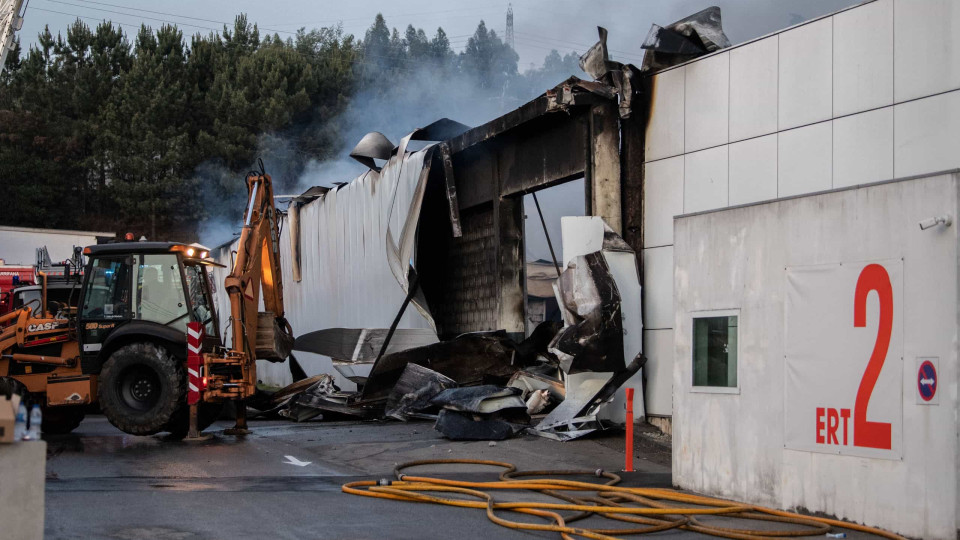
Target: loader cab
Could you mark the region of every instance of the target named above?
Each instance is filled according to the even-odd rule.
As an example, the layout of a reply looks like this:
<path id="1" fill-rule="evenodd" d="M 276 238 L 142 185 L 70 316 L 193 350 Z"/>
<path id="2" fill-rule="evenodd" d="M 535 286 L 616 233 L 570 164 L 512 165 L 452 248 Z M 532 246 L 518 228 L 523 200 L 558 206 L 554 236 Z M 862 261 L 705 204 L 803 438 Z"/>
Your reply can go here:
<path id="1" fill-rule="evenodd" d="M 83 250 L 88 259 L 78 311 L 78 336 L 80 341 L 84 373 L 97 373 L 111 350 L 119 344 L 133 340 L 142 341 L 145 337 L 166 345 L 176 354 L 185 354 L 187 322 L 200 322 L 204 327 L 207 338 L 204 344 L 207 351 L 220 344 L 219 327 L 213 300 L 210 276 L 206 268 L 213 263 L 205 259 L 207 253 L 199 248 L 178 243 L 156 242 L 126 242 L 91 246 Z"/>

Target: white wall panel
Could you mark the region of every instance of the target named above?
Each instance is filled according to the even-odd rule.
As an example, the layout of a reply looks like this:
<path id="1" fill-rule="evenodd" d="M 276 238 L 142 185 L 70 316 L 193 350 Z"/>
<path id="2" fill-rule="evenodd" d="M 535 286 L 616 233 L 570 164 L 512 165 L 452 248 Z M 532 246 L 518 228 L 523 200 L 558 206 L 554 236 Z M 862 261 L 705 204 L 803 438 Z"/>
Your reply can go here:
<path id="1" fill-rule="evenodd" d="M 395 156 L 384 167 L 380 174 L 371 171 L 301 207 L 301 282 L 292 279 L 289 227 L 282 228 L 280 241 L 285 310 L 295 336 L 325 328 L 388 328 L 405 296 L 387 262 L 386 231 L 388 222 L 396 235 L 406 218 L 423 163 L 424 152 L 409 154 L 398 177 L 398 161 Z M 307 374 L 331 373 L 342 388 L 351 389 L 354 385 L 333 369 L 329 359 L 319 355 L 296 353 Z M 288 364 L 258 361 L 258 379 L 269 385 L 284 386 L 292 382 Z M 229 300 L 221 283 L 229 270 L 217 268 L 214 273 L 218 289 L 215 295 L 222 331 L 227 326 L 230 311 Z M 429 323 L 411 305 L 400 320 L 399 328 L 430 328 Z M 231 244 L 210 252 L 215 259 L 229 267 L 238 239 Z M 395 187 L 396 200 L 392 217 L 388 218 Z M 232 337 L 228 332 L 222 332 L 228 343 Z"/>
<path id="2" fill-rule="evenodd" d="M 733 141 L 776 132 L 778 122 L 778 36 L 774 36 L 734 49 L 730 51 L 730 105 L 729 138 Z"/>
<path id="3" fill-rule="evenodd" d="M 673 396 L 672 387 L 674 354 L 674 334 L 672 329 L 664 329 L 662 330 L 644 330 L 644 354 L 648 360 L 643 369 L 647 380 L 645 400 L 647 414 L 668 416 L 673 414 L 672 400 Z"/>
<path id="4" fill-rule="evenodd" d="M 776 134 L 751 139 L 729 145 L 729 204 L 732 206 L 777 198 L 777 158 L 778 146 Z"/>
<path id="5" fill-rule="evenodd" d="M 839 13 L 833 17 L 833 115 L 839 116 L 887 105 L 893 104 L 893 0 L 878 0 L 871 3 Z"/>
<path id="6" fill-rule="evenodd" d="M 955 0 L 894 0 L 894 14 L 895 100 L 899 102 L 950 90 L 960 88 L 960 3 Z"/>
<path id="7" fill-rule="evenodd" d="M 832 118 L 832 18 L 826 18 L 779 34 L 779 94 L 778 107 L 779 119 L 778 126 L 781 130 Z"/>
<path id="8" fill-rule="evenodd" d="M 686 67 L 685 96 L 685 141 L 684 152 L 690 152 L 726 143 L 729 129 L 729 79 L 730 73 L 729 54 L 723 53 L 691 64 Z"/>
<path id="9" fill-rule="evenodd" d="M 945 170 L 960 167 L 960 90 L 951 92 L 894 106 L 895 143 L 894 154 L 895 176 L 901 177 Z"/>
<path id="10" fill-rule="evenodd" d="M 650 330 L 672 328 L 674 319 L 673 302 L 674 267 L 672 246 L 643 249 L 644 279 L 643 327 Z"/>
<path id="11" fill-rule="evenodd" d="M 651 162 L 644 164 L 644 195 L 646 202 L 643 213 L 644 225 L 644 247 L 654 247 L 672 244 L 673 230 L 673 216 L 683 214 L 684 156 L 675 157 Z"/>
<path id="12" fill-rule="evenodd" d="M 684 204 L 683 213 L 690 213 L 704 211 L 728 206 L 728 151 L 726 145 L 684 155 Z"/>
<path id="13" fill-rule="evenodd" d="M 824 122 L 778 133 L 778 198 L 831 189 L 832 184 L 832 135 L 831 122 Z"/>
<path id="14" fill-rule="evenodd" d="M 804 508 L 879 527 L 913 538 L 955 540 L 958 473 L 957 381 L 960 376 L 957 353 L 958 231 L 956 226 L 925 231 L 916 226 L 919 218 L 957 212 L 958 173 L 879 185 L 675 219 L 675 278 L 673 479 L 682 489 L 781 508 Z M 893 305 L 902 318 L 902 359 L 889 355 L 882 370 L 902 369 L 902 459 L 887 460 L 784 449 L 785 344 L 791 323 L 785 316 L 787 266 L 902 260 L 902 303 Z M 690 314 L 699 310 L 739 308 L 739 395 L 690 392 L 692 327 Z M 937 406 L 917 405 L 917 356 L 939 356 L 940 402 Z M 863 339 L 859 353 L 834 358 L 836 362 L 852 362 L 864 369 L 873 351 L 877 308 L 868 306 L 867 329 L 855 328 L 849 314 L 841 318 L 849 340 Z M 840 407 L 856 399 L 857 380 L 849 388 L 824 400 L 824 407 Z M 855 282 L 848 280 L 848 311 L 853 312 Z M 821 355 L 835 352 L 834 342 L 823 341 Z M 889 422 L 870 407 L 870 421 Z M 815 438 L 815 418 L 809 416 L 808 436 Z M 872 292 L 867 306 L 878 305 Z"/>
<path id="15" fill-rule="evenodd" d="M 840 118 L 833 121 L 833 188 L 893 179 L 893 106 Z"/>
<path id="16" fill-rule="evenodd" d="M 654 160 L 681 154 L 684 146 L 684 81 L 685 67 L 681 67 L 654 76 L 652 84 L 652 99 L 645 139 L 645 160 Z"/>

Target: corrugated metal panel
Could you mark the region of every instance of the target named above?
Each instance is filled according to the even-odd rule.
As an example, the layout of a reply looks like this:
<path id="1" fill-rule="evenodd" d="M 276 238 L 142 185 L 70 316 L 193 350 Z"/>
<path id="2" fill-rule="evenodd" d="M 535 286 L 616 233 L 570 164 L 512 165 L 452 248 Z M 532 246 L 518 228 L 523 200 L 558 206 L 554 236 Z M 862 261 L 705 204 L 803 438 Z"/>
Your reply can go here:
<path id="1" fill-rule="evenodd" d="M 402 228 L 427 151 L 423 150 L 409 155 L 397 181 L 397 158 L 390 161 L 379 174 L 371 171 L 303 206 L 300 215 L 301 237 L 301 282 L 294 282 L 289 261 L 289 229 L 281 231 L 281 254 L 286 314 L 296 335 L 325 328 L 386 328 L 391 324 L 405 296 L 387 264 L 386 229 L 389 222 L 396 238 Z M 326 372 L 337 376 L 337 384 L 344 388 L 352 388 L 352 384 L 339 376 L 326 358 L 306 353 L 295 353 L 309 375 Z M 258 362 L 258 378 L 265 384 L 281 386 L 292 382 L 287 364 Z M 216 269 L 215 278 L 218 289 L 217 298 L 221 327 L 226 328 L 230 311 L 229 302 L 222 285 L 227 269 Z M 409 308 L 401 320 L 399 328 L 430 328 L 429 323 L 415 309 Z M 231 267 L 230 252 L 238 247 L 235 242 L 213 254 L 219 262 Z M 392 215 L 390 211 L 392 198 L 396 189 L 396 200 Z M 228 344 L 233 336 L 225 335 Z"/>

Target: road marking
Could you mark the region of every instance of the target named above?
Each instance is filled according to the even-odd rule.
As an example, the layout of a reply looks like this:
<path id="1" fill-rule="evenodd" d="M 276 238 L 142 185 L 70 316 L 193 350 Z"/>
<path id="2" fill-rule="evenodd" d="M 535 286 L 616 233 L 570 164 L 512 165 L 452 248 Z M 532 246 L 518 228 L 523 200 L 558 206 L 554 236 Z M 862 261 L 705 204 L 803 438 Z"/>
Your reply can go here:
<path id="1" fill-rule="evenodd" d="M 293 456 L 289 455 L 283 456 L 289 461 L 285 461 L 281 463 L 294 465 L 304 467 L 312 463 L 313 462 L 309 462 L 301 461 Z"/>

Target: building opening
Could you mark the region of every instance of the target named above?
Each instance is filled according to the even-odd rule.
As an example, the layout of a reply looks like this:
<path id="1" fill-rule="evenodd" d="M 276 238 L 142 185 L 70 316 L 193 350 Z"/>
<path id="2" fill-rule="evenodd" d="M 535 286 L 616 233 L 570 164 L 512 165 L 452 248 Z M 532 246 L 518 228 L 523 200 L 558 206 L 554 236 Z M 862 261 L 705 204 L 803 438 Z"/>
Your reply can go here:
<path id="1" fill-rule="evenodd" d="M 584 178 L 580 178 L 537 191 L 535 202 L 533 194 L 524 195 L 524 235 L 526 278 L 526 332 L 528 336 L 537 325 L 545 321 L 563 321 L 553 288 L 558 276 L 557 265 L 563 270 L 563 260 L 561 234 L 561 218 L 565 216 L 585 216 Z"/>

